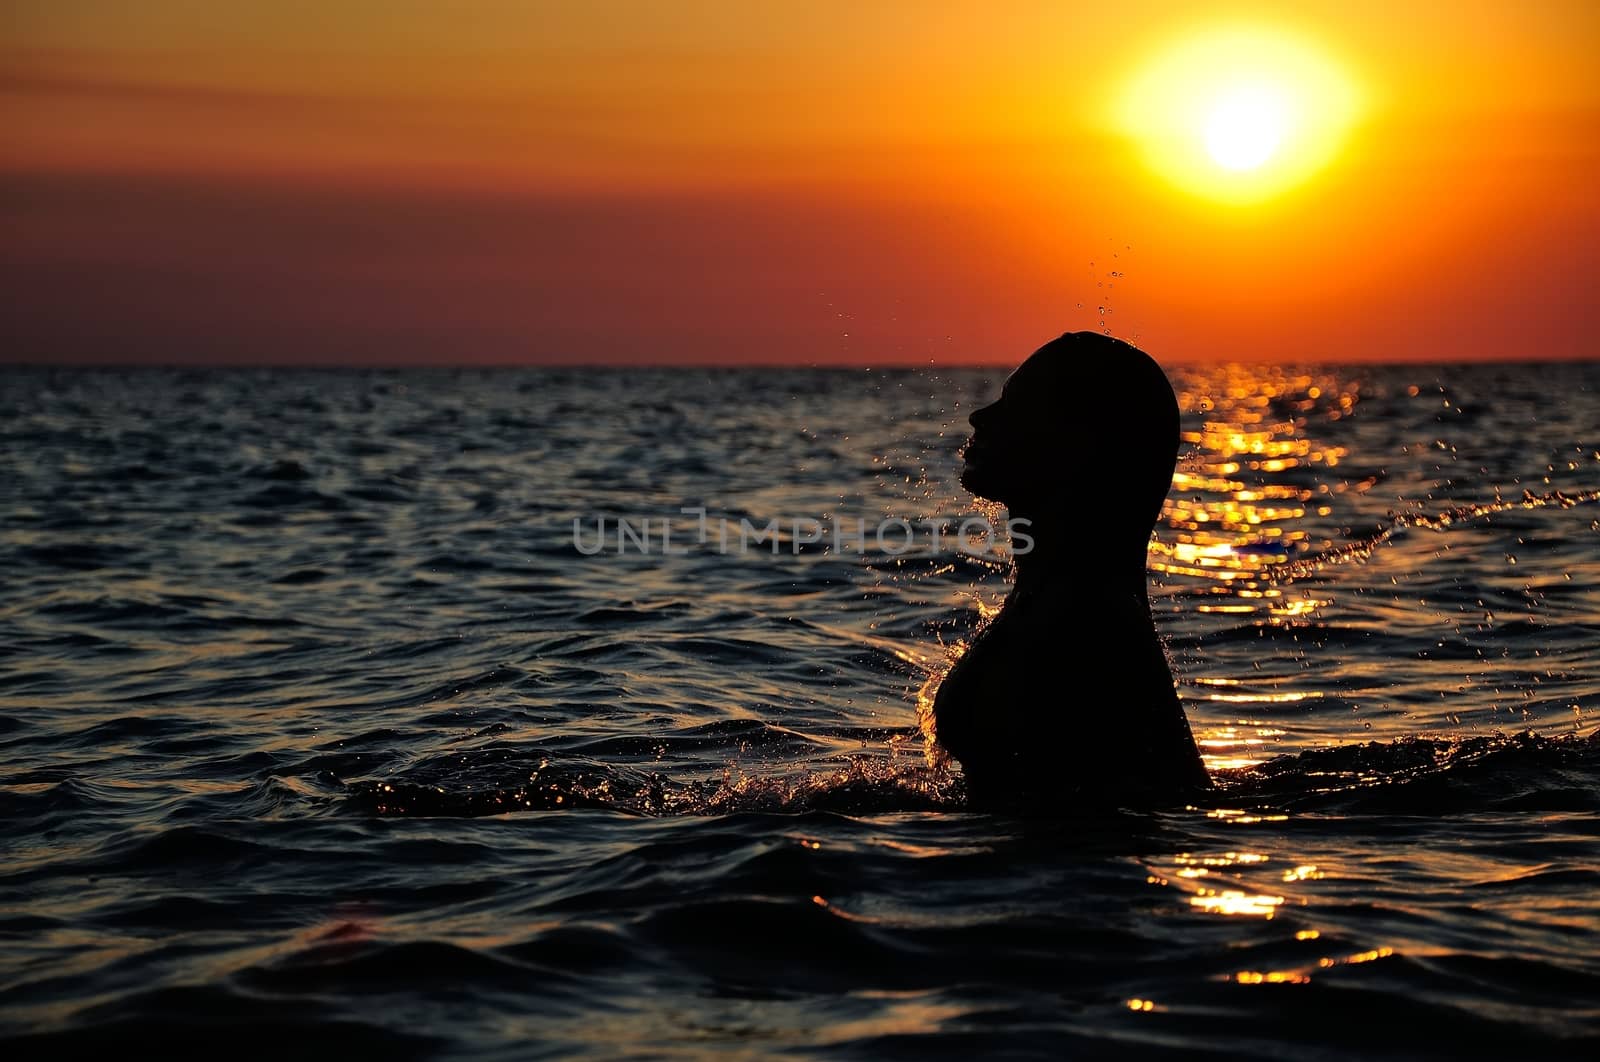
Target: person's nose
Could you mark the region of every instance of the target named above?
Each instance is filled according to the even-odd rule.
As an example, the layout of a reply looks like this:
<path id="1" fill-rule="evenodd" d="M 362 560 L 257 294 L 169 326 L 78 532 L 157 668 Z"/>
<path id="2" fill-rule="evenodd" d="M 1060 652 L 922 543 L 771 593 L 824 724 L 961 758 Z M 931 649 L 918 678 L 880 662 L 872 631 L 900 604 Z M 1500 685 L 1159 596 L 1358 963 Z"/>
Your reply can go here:
<path id="1" fill-rule="evenodd" d="M 993 403 L 975 410 L 967 417 L 974 430 L 981 430 L 984 425 L 992 421 L 994 412 L 997 404 Z"/>

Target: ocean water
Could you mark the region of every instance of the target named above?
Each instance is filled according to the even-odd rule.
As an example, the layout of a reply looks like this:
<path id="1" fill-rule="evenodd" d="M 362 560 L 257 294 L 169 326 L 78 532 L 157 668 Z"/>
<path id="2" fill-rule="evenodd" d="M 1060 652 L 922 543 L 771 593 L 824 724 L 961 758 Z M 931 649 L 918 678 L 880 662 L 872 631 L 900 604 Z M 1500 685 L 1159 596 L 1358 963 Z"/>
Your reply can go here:
<path id="1" fill-rule="evenodd" d="M 918 725 L 918 699 L 1006 592 L 1001 543 L 958 534 L 974 503 L 955 486 L 966 413 L 998 393 L 996 371 L 350 371 L 0 370 L 0 818 L 0 1028 L 22 1054 L 197 1049 L 249 1057 L 308 1050 L 359 1057 L 1595 1057 L 1600 1022 L 1600 364 L 1173 369 L 1185 414 L 1185 451 L 1151 554 L 1154 608 L 1218 791 L 1202 805 L 1135 811 L 1072 805 L 1002 816 L 967 809 L 958 770 L 930 761 Z M 1117 676 L 1061 673 L 1060 712 L 1115 712 Z M 1114 438 L 1063 482 L 1093 529 L 1098 488 L 1119 473 Z M 779 532 L 740 548 L 740 521 Z"/>

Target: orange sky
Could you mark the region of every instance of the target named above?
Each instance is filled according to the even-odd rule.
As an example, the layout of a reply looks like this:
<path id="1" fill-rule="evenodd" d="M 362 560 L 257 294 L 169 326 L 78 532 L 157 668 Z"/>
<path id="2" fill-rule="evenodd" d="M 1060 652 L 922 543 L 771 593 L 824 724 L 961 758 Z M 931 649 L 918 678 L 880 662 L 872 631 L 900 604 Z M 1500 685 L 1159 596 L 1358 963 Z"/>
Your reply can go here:
<path id="1" fill-rule="evenodd" d="M 845 363 L 1012 362 L 1061 330 L 1107 326 L 1167 360 L 1594 357 L 1600 204 L 1593 189 L 1600 144 L 1600 15 L 1593 3 L 1318 3 L 1217 7 L 1200 16 L 1194 4 L 674 3 L 563 4 L 404 0 L 238 2 L 42 0 L 8 4 L 0 22 L 0 173 L 7 358 L 30 361 L 296 362 Z M 1325 164 L 1298 183 L 1243 203 L 1205 194 L 1229 176 L 1158 173 L 1140 139 L 1116 118 L 1126 85 L 1172 45 L 1226 26 L 1261 27 L 1307 43 L 1347 75 L 1362 105 Z"/>

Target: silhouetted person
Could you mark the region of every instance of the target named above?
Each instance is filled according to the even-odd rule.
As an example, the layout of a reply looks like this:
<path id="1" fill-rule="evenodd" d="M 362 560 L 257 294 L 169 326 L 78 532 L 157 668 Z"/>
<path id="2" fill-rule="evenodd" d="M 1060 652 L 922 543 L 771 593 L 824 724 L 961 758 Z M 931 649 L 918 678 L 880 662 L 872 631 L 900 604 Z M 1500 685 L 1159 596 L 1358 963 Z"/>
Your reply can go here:
<path id="1" fill-rule="evenodd" d="M 973 800 L 986 803 L 1133 802 L 1166 799 L 1210 785 L 1150 614 L 1146 585 L 1146 548 L 1173 475 L 1179 441 L 1179 410 L 1171 387 L 1156 361 L 1128 343 L 1092 331 L 1066 334 L 1037 350 L 1008 378 L 998 401 L 974 412 L 961 483 L 976 495 L 1005 504 L 1012 518 L 1031 520 L 1032 550 L 1015 556 L 1015 583 L 1000 612 L 978 635 L 939 686 L 933 708 L 938 743 L 962 764 Z"/>

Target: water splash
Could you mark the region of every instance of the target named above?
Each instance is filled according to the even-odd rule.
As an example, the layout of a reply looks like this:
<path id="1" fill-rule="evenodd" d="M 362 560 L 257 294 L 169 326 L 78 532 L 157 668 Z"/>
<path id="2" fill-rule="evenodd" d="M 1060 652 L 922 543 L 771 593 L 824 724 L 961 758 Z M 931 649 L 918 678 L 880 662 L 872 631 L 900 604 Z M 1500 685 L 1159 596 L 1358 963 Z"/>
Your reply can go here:
<path id="1" fill-rule="evenodd" d="M 1442 533 L 1458 526 L 1512 510 L 1528 510 L 1545 508 L 1570 509 L 1580 505 L 1600 503 L 1600 488 L 1569 493 L 1558 490 L 1540 494 L 1525 489 L 1521 498 L 1514 500 L 1498 499 L 1491 502 L 1462 505 L 1434 512 L 1419 511 L 1394 515 L 1388 524 L 1353 542 L 1320 552 L 1302 559 L 1277 563 L 1261 572 L 1262 580 L 1269 584 L 1284 584 L 1314 575 L 1333 565 L 1365 562 L 1379 548 L 1409 528 L 1419 528 Z"/>

